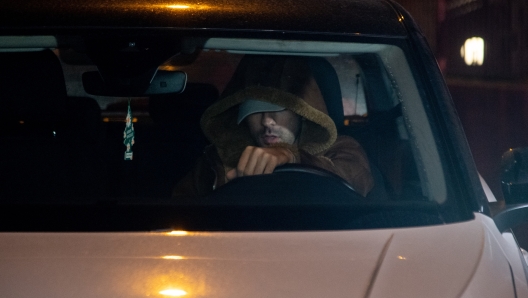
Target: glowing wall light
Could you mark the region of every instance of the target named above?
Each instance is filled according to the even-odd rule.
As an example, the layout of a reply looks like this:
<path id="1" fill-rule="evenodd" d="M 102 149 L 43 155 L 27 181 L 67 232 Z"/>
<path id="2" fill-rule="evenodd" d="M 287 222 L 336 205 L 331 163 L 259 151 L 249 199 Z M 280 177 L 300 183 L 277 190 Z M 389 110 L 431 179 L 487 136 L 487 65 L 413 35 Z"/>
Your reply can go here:
<path id="1" fill-rule="evenodd" d="M 173 5 L 168 5 L 167 8 L 176 9 L 188 9 L 191 7 L 188 5 L 175 4 Z"/>
<path id="2" fill-rule="evenodd" d="M 179 289 L 168 289 L 159 292 L 161 295 L 173 297 L 181 297 L 187 295 L 187 292 Z"/>
<path id="3" fill-rule="evenodd" d="M 176 230 L 172 231 L 165 233 L 170 236 L 184 236 L 190 234 L 186 231 L 179 230 Z"/>
<path id="4" fill-rule="evenodd" d="M 163 256 L 160 258 L 171 260 L 181 260 L 186 259 L 182 256 L 170 255 L 165 255 L 167 256 Z"/>
<path id="5" fill-rule="evenodd" d="M 484 60 L 484 40 L 479 37 L 473 37 L 466 40 L 460 51 L 462 57 L 467 65 L 475 65 L 479 66 L 483 64 Z"/>

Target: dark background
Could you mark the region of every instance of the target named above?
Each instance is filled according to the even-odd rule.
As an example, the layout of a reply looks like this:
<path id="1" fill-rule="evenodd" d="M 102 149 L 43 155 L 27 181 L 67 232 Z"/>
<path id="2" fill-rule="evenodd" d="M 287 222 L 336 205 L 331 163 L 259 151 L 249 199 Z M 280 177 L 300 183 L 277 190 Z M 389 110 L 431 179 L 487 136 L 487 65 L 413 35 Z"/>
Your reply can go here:
<path id="1" fill-rule="evenodd" d="M 474 158 L 479 171 L 499 201 L 503 198 L 500 182 L 500 163 L 502 154 L 510 148 L 521 147 L 528 147 L 528 114 L 528 1 L 524 0 L 395 0 L 409 11 L 424 33 L 432 49 L 443 72 L 465 131 Z M 469 66 L 465 64 L 460 52 L 465 40 L 472 37 L 480 37 L 484 39 L 484 63 L 480 66 Z"/>

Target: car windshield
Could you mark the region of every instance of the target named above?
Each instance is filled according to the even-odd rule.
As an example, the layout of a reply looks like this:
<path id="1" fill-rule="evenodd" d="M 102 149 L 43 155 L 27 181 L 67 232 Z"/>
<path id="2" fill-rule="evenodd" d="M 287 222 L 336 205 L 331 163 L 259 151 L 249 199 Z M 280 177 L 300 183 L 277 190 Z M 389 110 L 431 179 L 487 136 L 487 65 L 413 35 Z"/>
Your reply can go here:
<path id="1" fill-rule="evenodd" d="M 439 224 L 466 219 L 465 211 L 461 210 L 450 161 L 428 102 L 427 80 L 420 77 L 403 39 L 353 42 L 202 37 L 183 41 L 171 55 L 161 56 L 154 77 L 171 72 L 183 75 L 171 80 L 181 82 L 183 91 L 168 92 L 156 91 L 127 95 L 96 90 L 99 74 L 106 85 L 114 73 L 134 73 L 143 61 L 127 60 L 110 68 L 102 57 L 119 57 L 101 54 L 113 50 L 100 44 L 89 54 L 72 46 L 52 46 L 26 51 L 22 49 L 0 52 L 2 82 L 3 120 L 0 193 L 3 212 L 17 214 L 19 218 L 2 223 L 5 230 L 149 230 L 169 229 L 206 230 L 294 230 L 387 228 Z M 258 138 L 247 132 L 248 115 L 241 117 L 242 103 L 250 99 L 259 101 L 260 90 L 269 99 L 274 94 L 289 94 L 279 101 L 271 101 L 279 110 L 249 108 L 248 116 L 291 111 L 302 119 L 300 136 L 290 143 L 288 162 L 277 167 L 272 174 L 246 175 L 223 180 L 238 165 L 242 144 L 259 145 Z M 319 91 L 302 87 L 304 100 L 316 93 L 321 95 L 325 108 L 297 106 L 293 102 L 302 96 L 286 87 L 283 81 L 306 72 L 295 70 L 289 76 L 287 66 L 276 72 L 276 86 L 261 85 L 259 71 L 272 72 L 277 61 L 286 65 L 305 62 Z M 304 161 L 315 156 L 337 167 L 344 159 L 335 147 L 338 142 L 345 151 L 363 152 L 367 173 L 371 182 L 353 182 L 367 174 L 349 174 L 356 170 L 332 171 Z M 118 50 L 124 57 L 141 46 L 130 43 Z M 149 83 L 162 89 L 172 81 L 154 79 Z M 128 86 L 140 83 L 117 76 L 120 84 Z M 257 80 L 254 93 L 247 93 L 250 80 Z M 322 119 L 328 116 L 335 126 L 335 132 Z M 244 141 L 240 141 L 239 130 L 247 134 Z M 182 184 L 194 183 L 190 192 Z M 262 138 L 277 138 L 276 132 Z"/>

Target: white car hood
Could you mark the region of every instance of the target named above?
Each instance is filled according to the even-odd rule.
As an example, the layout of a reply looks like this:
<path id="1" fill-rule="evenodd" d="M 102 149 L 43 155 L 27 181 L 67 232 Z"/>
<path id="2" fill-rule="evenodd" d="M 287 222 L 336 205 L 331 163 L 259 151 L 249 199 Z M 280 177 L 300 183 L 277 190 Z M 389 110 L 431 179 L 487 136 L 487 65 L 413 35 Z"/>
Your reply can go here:
<path id="1" fill-rule="evenodd" d="M 491 261 L 501 255 L 495 251 L 488 257 L 489 234 L 479 218 L 472 221 L 449 225 L 415 228 L 384 230 L 302 232 L 271 232 L 145 233 L 0 233 L 0 297 L 176 297 L 304 297 L 460 297 L 466 292 L 479 268 L 489 262 L 500 275 L 492 276 L 494 292 L 488 297 L 513 297 L 514 293 L 506 287 L 502 288 L 496 284 L 511 283 L 511 273 L 504 255 L 496 264 Z"/>

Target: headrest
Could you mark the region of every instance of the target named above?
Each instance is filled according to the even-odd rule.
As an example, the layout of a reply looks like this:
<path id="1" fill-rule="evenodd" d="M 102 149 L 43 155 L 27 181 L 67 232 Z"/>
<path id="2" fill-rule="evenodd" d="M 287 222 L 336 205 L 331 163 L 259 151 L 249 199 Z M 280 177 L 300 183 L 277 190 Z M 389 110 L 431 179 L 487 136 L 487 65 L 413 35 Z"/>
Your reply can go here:
<path id="1" fill-rule="evenodd" d="M 14 52 L 0 53 L 0 117 L 4 120 L 15 120 L 54 121 L 58 115 L 63 114 L 66 106 L 67 95 L 63 72 L 60 62 L 55 54 L 50 50 L 30 52 Z"/>
<path id="2" fill-rule="evenodd" d="M 323 97 L 324 98 L 328 114 L 334 121 L 338 132 L 344 125 L 344 113 L 341 90 L 339 80 L 336 72 L 333 66 L 324 57 L 309 57 L 309 63 L 311 70 Z"/>

